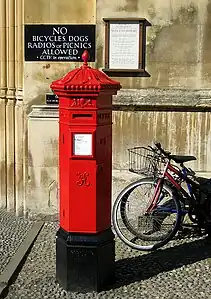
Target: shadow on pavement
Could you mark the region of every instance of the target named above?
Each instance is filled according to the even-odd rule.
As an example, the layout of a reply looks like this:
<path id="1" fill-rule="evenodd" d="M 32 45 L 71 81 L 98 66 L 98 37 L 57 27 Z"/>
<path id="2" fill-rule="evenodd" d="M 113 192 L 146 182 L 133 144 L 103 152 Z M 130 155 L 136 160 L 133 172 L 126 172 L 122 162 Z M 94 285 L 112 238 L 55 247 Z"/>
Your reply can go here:
<path id="1" fill-rule="evenodd" d="M 199 261 L 201 261 L 211 257 L 211 244 L 204 239 L 200 239 L 189 243 L 186 243 L 169 248 L 157 250 L 157 251 L 135 257 L 128 258 L 116 261 L 116 282 L 113 288 L 119 288 L 117 287 L 128 285 L 135 282 L 148 279 L 149 278 L 157 275 L 160 273 L 170 271 L 181 267 L 185 265 L 189 265 Z"/>

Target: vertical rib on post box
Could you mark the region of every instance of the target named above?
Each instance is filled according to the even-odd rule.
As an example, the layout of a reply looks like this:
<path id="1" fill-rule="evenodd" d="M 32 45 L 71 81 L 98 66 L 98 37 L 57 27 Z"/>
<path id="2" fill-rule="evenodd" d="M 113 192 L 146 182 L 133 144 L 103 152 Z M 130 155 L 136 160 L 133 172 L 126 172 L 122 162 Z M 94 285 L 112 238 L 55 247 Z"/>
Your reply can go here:
<path id="1" fill-rule="evenodd" d="M 111 230 L 111 196 L 112 162 L 112 97 L 121 87 L 119 82 L 113 81 L 101 71 L 89 67 L 87 63 L 89 55 L 86 50 L 82 56 L 84 63 L 80 68 L 75 69 L 59 80 L 52 83 L 51 88 L 59 98 L 59 164 L 60 186 L 60 228 L 57 233 L 56 250 L 56 278 L 65 290 L 85 292 L 92 291 L 101 291 L 114 277 L 114 265 L 115 259 L 114 236 Z"/>

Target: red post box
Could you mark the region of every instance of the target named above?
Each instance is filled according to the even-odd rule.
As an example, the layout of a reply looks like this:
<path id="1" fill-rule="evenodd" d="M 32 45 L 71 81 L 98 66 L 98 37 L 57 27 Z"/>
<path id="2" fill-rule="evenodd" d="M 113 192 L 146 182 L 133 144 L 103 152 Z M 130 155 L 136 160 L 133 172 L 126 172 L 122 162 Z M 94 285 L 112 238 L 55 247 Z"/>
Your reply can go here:
<path id="1" fill-rule="evenodd" d="M 112 168 L 112 96 L 121 88 L 120 83 L 111 79 L 102 72 L 88 66 L 89 53 L 85 51 L 81 58 L 85 61 L 82 66 L 71 71 L 61 79 L 53 82 L 50 87 L 59 98 L 59 165 L 60 187 L 60 227 L 57 233 L 56 248 L 56 278 L 64 289 L 74 291 L 100 291 L 114 278 L 114 267 L 115 257 L 114 236 L 111 230 L 111 190 Z"/>

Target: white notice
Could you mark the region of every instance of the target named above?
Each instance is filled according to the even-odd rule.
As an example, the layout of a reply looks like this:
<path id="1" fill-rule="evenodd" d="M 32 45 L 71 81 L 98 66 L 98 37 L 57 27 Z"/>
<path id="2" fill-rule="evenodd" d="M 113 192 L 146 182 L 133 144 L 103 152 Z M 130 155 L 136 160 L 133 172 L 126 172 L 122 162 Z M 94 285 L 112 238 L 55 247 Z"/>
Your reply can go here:
<path id="1" fill-rule="evenodd" d="M 73 154 L 76 155 L 92 155 L 92 134 L 74 134 L 73 139 Z"/>
<path id="2" fill-rule="evenodd" d="M 129 23 L 112 23 L 111 21 L 110 26 L 109 52 L 109 69 L 139 69 L 139 52 L 140 24 L 137 22 Z"/>

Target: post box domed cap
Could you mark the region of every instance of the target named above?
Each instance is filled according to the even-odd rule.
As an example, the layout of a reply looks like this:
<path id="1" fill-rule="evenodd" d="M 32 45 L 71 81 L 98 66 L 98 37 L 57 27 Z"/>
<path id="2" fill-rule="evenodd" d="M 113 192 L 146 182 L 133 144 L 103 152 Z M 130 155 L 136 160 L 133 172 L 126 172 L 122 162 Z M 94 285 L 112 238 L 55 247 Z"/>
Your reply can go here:
<path id="1" fill-rule="evenodd" d="M 104 90 L 109 90 L 107 89 L 118 91 L 121 87 L 119 82 L 113 80 L 100 70 L 92 68 L 88 65 L 89 54 L 86 49 L 82 55 L 82 58 L 84 62 L 82 66 L 71 71 L 64 76 L 60 79 L 53 82 L 50 87 L 54 92 L 59 91 L 57 92 L 61 91 L 76 92 L 74 91 L 90 92 Z"/>

